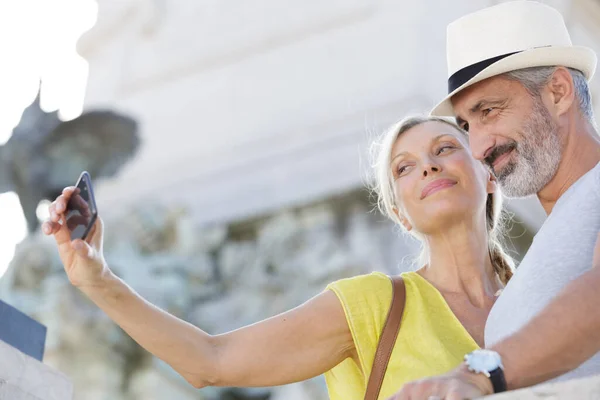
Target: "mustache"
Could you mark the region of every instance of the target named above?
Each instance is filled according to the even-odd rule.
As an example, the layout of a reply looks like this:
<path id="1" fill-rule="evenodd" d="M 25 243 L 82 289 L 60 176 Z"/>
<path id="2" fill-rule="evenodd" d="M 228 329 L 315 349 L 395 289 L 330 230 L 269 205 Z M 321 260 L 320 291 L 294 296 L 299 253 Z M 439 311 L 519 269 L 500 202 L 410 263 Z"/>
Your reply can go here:
<path id="1" fill-rule="evenodd" d="M 489 166 L 493 171 L 493 165 L 496 160 L 501 156 L 517 148 L 517 142 L 511 142 L 506 144 L 500 145 L 494 148 L 490 154 L 484 160 L 485 164 Z"/>

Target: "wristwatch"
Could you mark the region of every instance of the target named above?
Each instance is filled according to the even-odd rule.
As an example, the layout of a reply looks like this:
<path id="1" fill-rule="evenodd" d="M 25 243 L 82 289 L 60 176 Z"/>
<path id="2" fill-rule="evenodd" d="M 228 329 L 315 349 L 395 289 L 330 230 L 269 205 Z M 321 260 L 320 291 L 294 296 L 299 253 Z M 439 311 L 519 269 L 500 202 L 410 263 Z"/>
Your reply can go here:
<path id="1" fill-rule="evenodd" d="M 493 387 L 494 393 L 499 393 L 507 390 L 507 386 L 502 363 L 500 355 L 494 351 L 482 349 L 483 350 L 476 350 L 466 355 L 464 359 L 467 367 L 472 373 L 482 373 L 490 379 Z"/>

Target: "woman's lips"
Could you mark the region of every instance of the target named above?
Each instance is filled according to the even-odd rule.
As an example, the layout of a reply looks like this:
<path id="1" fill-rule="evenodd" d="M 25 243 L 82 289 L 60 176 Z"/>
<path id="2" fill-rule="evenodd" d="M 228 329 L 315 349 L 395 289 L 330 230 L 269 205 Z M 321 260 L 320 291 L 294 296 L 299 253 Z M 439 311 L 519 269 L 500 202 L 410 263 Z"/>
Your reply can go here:
<path id="1" fill-rule="evenodd" d="M 457 182 L 453 180 L 449 179 L 436 179 L 426 185 L 422 191 L 421 196 L 421 200 L 428 196 L 440 190 L 454 186 Z"/>

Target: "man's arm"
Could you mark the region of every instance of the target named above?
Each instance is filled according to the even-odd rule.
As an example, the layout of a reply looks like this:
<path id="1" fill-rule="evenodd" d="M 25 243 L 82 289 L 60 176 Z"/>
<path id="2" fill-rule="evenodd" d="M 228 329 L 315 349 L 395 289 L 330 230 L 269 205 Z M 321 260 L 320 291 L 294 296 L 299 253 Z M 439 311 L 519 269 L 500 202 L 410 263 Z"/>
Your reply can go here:
<path id="1" fill-rule="evenodd" d="M 490 348 L 502 356 L 508 388 L 513 389 L 529 386 L 554 378 L 576 368 L 600 350 L 600 313 L 598 309 L 600 302 L 600 250 L 597 242 L 595 251 L 593 268 L 566 286 L 555 299 L 551 302 L 535 317 L 519 331 Z"/>

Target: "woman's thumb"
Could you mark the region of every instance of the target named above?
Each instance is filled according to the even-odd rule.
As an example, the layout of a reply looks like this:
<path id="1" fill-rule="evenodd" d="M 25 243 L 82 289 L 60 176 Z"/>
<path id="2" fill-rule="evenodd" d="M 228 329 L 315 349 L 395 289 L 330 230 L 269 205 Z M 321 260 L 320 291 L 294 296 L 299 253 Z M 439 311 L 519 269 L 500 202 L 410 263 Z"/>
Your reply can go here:
<path id="1" fill-rule="evenodd" d="M 94 253 L 94 251 L 90 245 L 84 241 L 80 239 L 79 239 L 72 241 L 72 246 L 76 253 L 83 258 L 88 259 L 92 258 Z"/>

